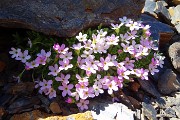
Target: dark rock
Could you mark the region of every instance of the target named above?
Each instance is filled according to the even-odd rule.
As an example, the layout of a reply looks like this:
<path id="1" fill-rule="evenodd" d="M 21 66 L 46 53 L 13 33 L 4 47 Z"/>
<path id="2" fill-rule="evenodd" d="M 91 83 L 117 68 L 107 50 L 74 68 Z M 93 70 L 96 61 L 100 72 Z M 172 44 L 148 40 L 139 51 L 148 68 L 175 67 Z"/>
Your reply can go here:
<path id="1" fill-rule="evenodd" d="M 172 1 L 175 5 L 179 5 L 180 4 L 180 0 L 172 0 Z"/>
<path id="2" fill-rule="evenodd" d="M 1 95 L 0 98 L 0 106 L 4 106 L 8 104 L 13 97 L 15 95 L 7 94 L 3 94 L 5 95 Z"/>
<path id="3" fill-rule="evenodd" d="M 154 97 L 159 98 L 161 96 L 156 87 L 153 83 L 152 80 L 144 80 L 138 79 L 138 80 L 140 84 L 142 89 L 150 94 Z"/>
<path id="4" fill-rule="evenodd" d="M 47 106 L 43 104 L 43 105 L 40 106 L 42 110 L 46 112 L 46 113 L 50 113 L 51 111 L 48 106 Z"/>
<path id="5" fill-rule="evenodd" d="M 175 34 L 171 27 L 171 26 L 168 25 L 158 21 L 154 18 L 145 14 L 142 14 L 141 17 L 142 22 L 143 20 L 143 24 L 147 25 L 147 24 L 151 26 L 150 28 L 151 34 L 151 38 L 152 36 L 153 40 L 158 40 L 158 43 L 160 43 L 156 46 L 159 46 L 159 49 L 163 49 L 166 43 L 168 43 L 174 34 Z"/>
<path id="6" fill-rule="evenodd" d="M 134 109 L 133 105 L 132 104 L 127 96 L 124 92 L 120 90 L 120 91 L 114 93 L 117 98 L 121 101 L 121 103 L 125 104 L 128 108 L 133 109 Z"/>
<path id="7" fill-rule="evenodd" d="M 180 42 L 176 42 L 174 43 L 170 46 L 168 51 L 169 55 L 170 58 L 175 69 L 179 72 L 180 72 Z"/>
<path id="8" fill-rule="evenodd" d="M 176 91 L 179 90 L 180 90 L 180 83 L 178 79 L 179 79 L 176 74 L 171 70 L 173 69 L 167 69 L 161 76 L 158 82 L 158 87 L 159 91 L 163 94 L 167 94 L 166 95 Z"/>
<path id="9" fill-rule="evenodd" d="M 141 107 L 141 103 L 137 100 L 134 98 L 130 96 L 128 96 L 129 99 L 135 109 L 140 109 Z"/>
<path id="10" fill-rule="evenodd" d="M 33 30 L 45 33 L 51 35 L 55 35 L 63 37 L 69 37 L 73 36 L 83 29 L 102 23 L 105 24 L 110 24 L 113 20 L 117 20 L 119 17 L 126 16 L 133 18 L 138 18 L 144 5 L 145 0 L 110 0 L 112 1 L 106 0 L 101 1 L 91 0 L 92 1 L 86 0 L 69 0 L 71 1 L 64 0 L 58 1 L 60 0 L 50 0 L 52 1 L 46 0 L 32 1 L 26 0 L 22 1 L 16 0 L 1 0 L 0 5 L 0 26 L 13 28 L 24 28 Z"/>
<path id="11" fill-rule="evenodd" d="M 1 72 L 5 69 L 6 65 L 7 64 L 2 61 L 0 61 L 0 72 Z"/>
<path id="12" fill-rule="evenodd" d="M 40 99 L 39 101 L 38 97 L 27 98 L 23 97 L 25 98 L 20 98 L 15 100 L 15 102 L 14 102 L 9 106 L 7 110 L 10 114 L 19 113 L 27 111 L 32 110 L 32 109 L 34 106 L 35 105 L 39 104 L 40 103 Z"/>
<path id="13" fill-rule="evenodd" d="M 4 118 L 3 117 L 6 113 L 5 109 L 2 107 L 0 107 L 0 119 Z"/>
<path id="14" fill-rule="evenodd" d="M 153 120 L 157 120 L 156 115 L 157 115 L 157 111 L 155 110 L 151 104 L 147 104 L 143 102 L 142 103 L 142 108 L 143 106 L 142 110 L 142 114 L 148 118 L 150 120 L 150 119 Z"/>
<path id="15" fill-rule="evenodd" d="M 9 90 L 5 91 L 6 93 L 15 94 L 20 94 L 18 95 L 22 94 L 25 95 L 29 95 L 33 92 L 34 88 L 34 83 L 32 82 L 21 82 L 17 84 L 12 85 L 14 86 L 9 86 L 11 87 L 7 89 Z"/>
<path id="16" fill-rule="evenodd" d="M 38 97 L 44 105 L 49 106 L 50 104 L 50 102 L 47 98 L 40 94 L 39 96 L 38 94 Z"/>

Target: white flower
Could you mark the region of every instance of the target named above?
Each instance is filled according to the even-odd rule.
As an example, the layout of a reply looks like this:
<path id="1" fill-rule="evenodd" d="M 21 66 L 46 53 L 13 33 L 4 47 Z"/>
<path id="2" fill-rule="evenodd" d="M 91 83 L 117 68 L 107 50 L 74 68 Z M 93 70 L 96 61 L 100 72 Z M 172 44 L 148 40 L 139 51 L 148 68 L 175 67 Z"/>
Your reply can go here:
<path id="1" fill-rule="evenodd" d="M 76 36 L 76 37 L 80 42 L 85 41 L 87 41 L 87 34 L 82 34 L 80 31 L 79 36 Z"/>

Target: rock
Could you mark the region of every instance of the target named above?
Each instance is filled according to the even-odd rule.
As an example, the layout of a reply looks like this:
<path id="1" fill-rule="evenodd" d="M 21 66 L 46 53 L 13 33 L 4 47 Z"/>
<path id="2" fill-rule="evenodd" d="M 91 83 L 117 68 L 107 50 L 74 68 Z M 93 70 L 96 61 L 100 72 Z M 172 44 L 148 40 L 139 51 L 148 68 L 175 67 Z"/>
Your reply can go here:
<path id="1" fill-rule="evenodd" d="M 180 72 L 180 42 L 176 42 L 174 43 L 170 46 L 168 51 L 169 55 L 170 58 L 175 69 L 179 72 Z"/>
<path id="2" fill-rule="evenodd" d="M 155 17 L 164 21 L 164 20 L 169 23 L 170 23 L 170 16 L 169 12 L 166 7 L 167 6 L 169 5 L 164 1 L 159 1 L 155 2 L 155 0 L 146 0 L 145 5 L 143 9 L 143 13 L 147 13 Z"/>
<path id="3" fill-rule="evenodd" d="M 165 117 L 174 117 L 175 118 L 176 117 L 175 110 L 172 109 L 172 108 L 169 108 L 165 109 L 164 113 Z"/>
<path id="4" fill-rule="evenodd" d="M 180 105 L 178 106 L 173 106 L 172 108 L 175 112 L 177 117 L 180 119 Z"/>
<path id="5" fill-rule="evenodd" d="M 1 72 L 5 69 L 6 65 L 4 62 L 0 61 L 0 72 Z"/>
<path id="6" fill-rule="evenodd" d="M 171 70 L 173 69 L 167 69 L 161 76 L 158 82 L 158 88 L 161 93 L 167 95 L 178 90 L 180 90 L 180 82 L 178 76 Z"/>
<path id="7" fill-rule="evenodd" d="M 141 107 L 141 103 L 137 100 L 134 98 L 130 96 L 128 96 L 129 99 L 135 109 L 140 109 Z"/>
<path id="8" fill-rule="evenodd" d="M 158 43 L 160 43 L 156 46 L 158 46 L 160 50 L 163 49 L 164 49 L 165 44 L 169 42 L 173 35 L 175 34 L 171 27 L 171 26 L 168 25 L 158 21 L 154 18 L 145 14 L 142 14 L 141 17 L 142 22 L 143 20 L 143 24 L 147 25 L 147 24 L 151 26 L 150 28 L 151 36 L 153 40 L 158 40 Z"/>
<path id="9" fill-rule="evenodd" d="M 123 119 L 128 120 L 132 120 L 134 119 L 133 114 L 134 116 L 134 112 L 129 109 L 127 109 L 129 108 L 121 103 L 114 103 L 110 101 L 104 99 L 94 100 L 94 99 L 90 101 L 89 108 L 91 110 L 93 118 L 99 120 L 115 120 L 113 119 L 119 120 L 123 118 Z"/>
<path id="10" fill-rule="evenodd" d="M 97 25 L 101 23 L 106 24 L 110 24 L 110 22 L 116 22 L 113 20 L 118 20 L 119 17 L 127 16 L 133 18 L 138 18 L 144 5 L 145 0 L 110 0 L 112 1 L 106 0 L 101 1 L 91 0 L 93 1 L 85 0 L 80 0 L 72 1 L 74 0 L 69 1 L 65 0 L 57 1 L 59 0 L 50 0 L 52 1 L 46 0 L 33 1 L 25 0 L 20 2 L 19 0 L 11 0 L 7 1 L 5 0 L 1 0 L 0 5 L 0 26 L 12 28 L 22 28 L 29 29 L 37 31 L 42 32 L 49 35 L 56 35 L 62 37 L 69 37 L 73 36 L 83 29 Z"/>
<path id="11" fill-rule="evenodd" d="M 4 118 L 3 117 L 6 113 L 5 109 L 2 107 L 0 107 L 0 119 Z"/>
<path id="12" fill-rule="evenodd" d="M 144 80 L 138 79 L 138 80 L 140 84 L 142 89 L 150 94 L 154 97 L 159 98 L 161 96 L 156 87 L 153 83 L 152 80 Z"/>
<path id="13" fill-rule="evenodd" d="M 62 111 L 58 103 L 57 102 L 53 102 L 49 105 L 51 106 L 49 107 L 52 112 L 56 114 L 58 114 L 62 113 Z"/>
<path id="14" fill-rule="evenodd" d="M 137 82 L 133 82 L 129 84 L 128 87 L 128 88 L 134 92 L 138 92 L 139 88 L 140 88 L 140 84 Z"/>
<path id="15" fill-rule="evenodd" d="M 173 0 L 173 2 L 175 5 L 179 5 L 180 4 L 180 0 Z"/>
<path id="16" fill-rule="evenodd" d="M 175 6 L 177 7 L 171 7 L 168 9 L 170 13 L 171 21 L 171 22 L 175 27 L 180 34 L 180 5 Z"/>
<path id="17" fill-rule="evenodd" d="M 36 105 L 40 103 L 40 99 L 39 101 L 38 97 L 27 98 L 25 97 L 23 98 L 19 98 L 14 101 L 7 109 L 7 110 L 9 113 L 10 114 L 20 113 L 26 111 L 33 110 L 31 109 L 35 106 L 33 105 Z"/>
<path id="18" fill-rule="evenodd" d="M 179 118 L 169 118 L 169 120 L 179 120 Z"/>
<path id="19" fill-rule="evenodd" d="M 45 113 L 38 110 L 35 110 L 33 111 L 20 114 L 16 114 L 12 116 L 10 120 L 93 120 L 92 116 L 90 111 L 89 111 L 82 113 L 75 114 L 68 116 L 53 116 L 50 114 Z"/>
<path id="20" fill-rule="evenodd" d="M 39 94 L 38 97 L 41 101 L 41 102 L 47 106 L 51 105 L 50 104 L 50 101 L 45 97 L 41 94 Z"/>
<path id="21" fill-rule="evenodd" d="M 115 95 L 119 100 L 120 102 L 121 100 L 121 103 L 125 104 L 128 108 L 133 109 L 134 109 L 133 105 L 132 104 L 127 96 L 123 91 L 119 90 L 119 91 L 114 93 Z"/>
<path id="22" fill-rule="evenodd" d="M 150 120 L 150 119 L 153 120 L 157 120 L 156 115 L 157 115 L 157 111 L 155 110 L 151 104 L 147 104 L 143 102 L 142 103 L 142 114 L 148 118 Z"/>
<path id="23" fill-rule="evenodd" d="M 6 92 L 6 93 L 15 94 L 20 94 L 18 95 L 22 94 L 25 95 L 29 95 L 33 92 L 34 88 L 34 83 L 32 82 L 21 82 L 19 83 L 14 85 L 9 88 Z"/>
<path id="24" fill-rule="evenodd" d="M 41 110 L 46 112 L 47 113 L 51 113 L 51 111 L 48 105 L 47 107 L 45 104 L 43 104 L 39 107 L 41 107 Z"/>
<path id="25" fill-rule="evenodd" d="M 4 106 L 8 104 L 14 96 L 15 95 L 7 94 L 1 94 L 0 97 L 0 106 Z"/>

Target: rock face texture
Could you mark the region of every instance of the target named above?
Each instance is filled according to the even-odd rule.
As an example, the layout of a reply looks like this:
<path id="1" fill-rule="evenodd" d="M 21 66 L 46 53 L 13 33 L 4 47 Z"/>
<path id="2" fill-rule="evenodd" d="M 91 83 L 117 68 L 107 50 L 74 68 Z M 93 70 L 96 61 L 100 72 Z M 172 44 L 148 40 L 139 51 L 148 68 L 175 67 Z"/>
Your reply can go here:
<path id="1" fill-rule="evenodd" d="M 174 43 L 170 46 L 168 51 L 169 55 L 169 56 L 171 59 L 173 65 L 175 69 L 179 72 L 180 72 L 180 42 L 176 42 Z"/>
<path id="2" fill-rule="evenodd" d="M 159 90 L 162 94 L 169 94 L 176 91 L 180 90 L 180 85 L 178 76 L 170 69 L 168 69 L 163 73 L 158 82 L 158 86 Z"/>
<path id="3" fill-rule="evenodd" d="M 73 36 L 83 29 L 97 25 L 101 23 L 105 24 L 109 24 L 111 22 L 116 22 L 113 20 L 118 20 L 119 17 L 126 16 L 132 18 L 138 18 L 144 5 L 145 0 L 107 0 L 98 0 L 100 1 L 92 0 L 60 0 L 62 1 L 56 0 L 30 0 L 32 1 L 26 0 L 0 0 L 0 26 L 13 28 L 22 28 L 29 29 L 45 33 L 49 35 L 55 35 L 63 37 L 69 37 Z"/>

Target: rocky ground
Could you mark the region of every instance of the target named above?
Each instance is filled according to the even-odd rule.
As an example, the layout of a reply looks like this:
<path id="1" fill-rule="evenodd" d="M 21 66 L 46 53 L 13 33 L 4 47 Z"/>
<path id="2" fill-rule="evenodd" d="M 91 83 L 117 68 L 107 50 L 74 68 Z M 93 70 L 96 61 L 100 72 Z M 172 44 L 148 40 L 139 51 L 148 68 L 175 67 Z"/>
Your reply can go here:
<path id="1" fill-rule="evenodd" d="M 11 59 L 8 53 L 10 46 L 13 46 L 12 41 L 12 34 L 18 32 L 22 33 L 27 30 L 17 29 L 12 29 L 1 27 L 0 30 L 0 119 L 9 120 L 7 119 L 16 120 L 56 119 L 69 120 L 90 120 L 94 119 L 101 120 L 119 120 L 123 118 L 123 120 L 180 120 L 180 0 L 146 0 L 141 15 L 138 11 L 137 15 L 140 17 L 144 24 L 149 24 L 151 27 L 152 35 L 153 39 L 159 40 L 159 49 L 166 56 L 164 68 L 160 69 L 160 73 L 151 76 L 149 81 L 138 80 L 129 84 L 129 86 L 115 93 L 116 97 L 121 101 L 113 103 L 109 95 L 105 94 L 90 101 L 89 110 L 83 113 L 82 114 L 74 104 L 66 104 L 63 99 L 59 96 L 56 98 L 51 100 L 42 95 L 38 94 L 36 89 L 34 88 L 34 84 L 30 79 L 29 73 L 25 73 L 23 82 L 19 82 L 16 77 L 22 68 L 21 64 Z M 97 19 L 101 21 L 108 16 L 102 17 L 101 10 L 103 7 L 101 5 L 97 6 L 96 5 L 94 10 L 97 16 L 87 20 Z M 36 30 L 43 27 L 39 23 L 35 29 L 36 24 L 27 24 L 21 22 L 22 28 L 28 28 Z M 8 25 L 6 26 L 11 27 L 12 23 L 4 22 L 7 24 L 2 25 L 5 18 L 4 19 L 0 13 L 0 22 L 1 26 Z M 88 19 L 84 16 L 91 14 L 93 8 L 88 8 L 88 13 L 81 17 L 84 19 Z M 116 7 L 107 10 L 109 19 L 111 19 L 110 14 Z M 142 7 L 142 0 L 133 7 L 134 11 L 139 3 Z M 42 32 L 47 33 L 49 29 L 48 27 L 44 30 L 39 30 Z M 2 7 L 2 3 L 0 1 L 0 9 L 5 10 L 6 7 Z M 49 34 L 59 35 L 59 33 L 51 31 Z M 66 25 L 61 27 L 61 30 L 68 26 Z M 113 14 L 119 15 L 120 13 L 113 12 Z M 80 23 L 83 25 L 88 21 Z M 76 32 L 84 28 L 79 28 Z M 53 5 L 50 7 L 58 7 Z M 132 13 L 128 13 L 129 17 Z M 56 20 L 54 24 L 58 24 Z M 48 24 L 52 22 L 48 20 Z M 63 35 L 67 35 L 64 31 Z M 36 11 L 36 8 L 31 9 Z M 77 25 L 73 24 L 74 28 Z M 125 13 L 121 14 L 125 16 Z M 59 28 L 53 28 L 56 30 Z M 72 33 L 71 36 L 76 33 Z M 13 18 L 16 19 L 17 16 Z M 98 9 L 98 7 L 102 8 Z M 87 27 L 92 25 L 88 25 Z"/>

